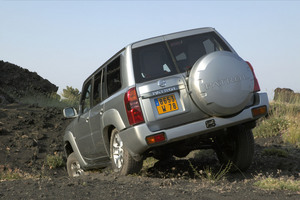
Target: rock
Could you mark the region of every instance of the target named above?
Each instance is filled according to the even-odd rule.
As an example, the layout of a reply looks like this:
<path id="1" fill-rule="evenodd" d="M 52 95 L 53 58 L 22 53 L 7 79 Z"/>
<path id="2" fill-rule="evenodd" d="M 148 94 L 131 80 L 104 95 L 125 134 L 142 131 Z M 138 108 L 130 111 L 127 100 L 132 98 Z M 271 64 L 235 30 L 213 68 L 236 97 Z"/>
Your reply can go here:
<path id="1" fill-rule="evenodd" d="M 293 101 L 298 100 L 296 99 L 300 100 L 300 93 L 295 93 L 292 89 L 286 88 L 276 88 L 274 91 L 274 101 L 290 102 Z"/>

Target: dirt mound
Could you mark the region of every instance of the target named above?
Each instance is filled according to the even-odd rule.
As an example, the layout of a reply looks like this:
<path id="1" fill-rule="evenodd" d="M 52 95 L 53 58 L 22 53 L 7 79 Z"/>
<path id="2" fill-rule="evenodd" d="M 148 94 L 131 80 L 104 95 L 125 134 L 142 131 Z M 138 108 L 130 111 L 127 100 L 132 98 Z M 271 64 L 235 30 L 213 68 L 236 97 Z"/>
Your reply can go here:
<path id="1" fill-rule="evenodd" d="M 50 82 L 48 80 L 44 79 L 35 72 L 31 72 L 16 65 L 12 64 L 8 62 L 0 61 L 0 104 L 6 103 L 10 103 L 14 102 L 19 99 L 26 96 L 40 96 L 42 95 L 47 96 L 53 93 L 57 93 L 58 87 Z"/>
<path id="2" fill-rule="evenodd" d="M 8 166 L 13 169 L 20 169 L 25 172 L 33 174 L 40 174 L 43 166 L 47 172 L 48 168 L 45 166 L 47 155 L 54 155 L 55 152 L 62 154 L 63 152 L 63 131 L 69 122 L 69 121 L 63 118 L 62 111 L 56 108 L 42 108 L 31 105 L 9 104 L 0 106 L 0 165 Z"/>

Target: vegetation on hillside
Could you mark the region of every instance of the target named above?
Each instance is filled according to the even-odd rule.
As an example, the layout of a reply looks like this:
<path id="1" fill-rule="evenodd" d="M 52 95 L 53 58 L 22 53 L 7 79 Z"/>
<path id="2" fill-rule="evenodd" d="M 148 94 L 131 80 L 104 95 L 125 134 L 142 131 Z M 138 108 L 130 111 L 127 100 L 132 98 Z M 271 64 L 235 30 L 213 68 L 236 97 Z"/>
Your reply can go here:
<path id="1" fill-rule="evenodd" d="M 255 138 L 262 137 L 264 138 L 277 136 L 281 138 L 284 143 L 294 145 L 297 147 L 300 147 L 300 123 L 299 125 L 300 119 L 300 96 L 297 94 L 295 94 L 286 98 L 286 92 L 282 92 L 277 95 L 276 100 L 270 103 L 270 108 L 269 115 L 265 118 L 261 119 L 258 123 L 258 126 L 253 130 Z"/>
<path id="2" fill-rule="evenodd" d="M 47 95 L 34 95 L 26 96 L 20 99 L 19 102 L 27 104 L 31 104 L 36 105 L 42 107 L 55 107 L 60 108 L 71 107 L 78 108 L 79 103 L 80 93 L 78 89 L 76 88 L 71 87 L 67 86 L 63 91 L 61 94 L 61 96 L 56 93 L 54 93 Z"/>

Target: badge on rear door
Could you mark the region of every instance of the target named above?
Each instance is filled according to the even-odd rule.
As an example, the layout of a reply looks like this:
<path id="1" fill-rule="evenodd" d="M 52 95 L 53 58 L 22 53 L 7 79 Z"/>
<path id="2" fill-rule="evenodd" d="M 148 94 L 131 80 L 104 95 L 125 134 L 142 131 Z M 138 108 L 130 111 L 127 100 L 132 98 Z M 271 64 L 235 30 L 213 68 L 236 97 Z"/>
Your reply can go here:
<path id="1" fill-rule="evenodd" d="M 164 80 L 160 80 L 159 79 L 158 84 L 160 87 L 165 87 L 166 85 L 166 81 Z"/>

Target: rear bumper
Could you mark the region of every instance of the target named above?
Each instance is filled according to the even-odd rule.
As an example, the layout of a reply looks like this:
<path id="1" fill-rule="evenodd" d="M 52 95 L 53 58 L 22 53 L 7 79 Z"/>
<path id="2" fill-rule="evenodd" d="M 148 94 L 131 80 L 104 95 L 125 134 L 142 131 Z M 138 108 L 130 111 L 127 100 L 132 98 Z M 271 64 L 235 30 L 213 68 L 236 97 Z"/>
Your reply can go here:
<path id="1" fill-rule="evenodd" d="M 255 120 L 261 117 L 253 117 L 252 113 L 252 109 L 263 106 L 267 106 L 267 110 L 269 110 L 269 104 L 268 97 L 266 93 L 259 93 L 258 98 L 255 105 L 248 108 L 244 110 L 240 113 L 232 117 L 228 118 L 213 117 L 173 128 L 161 130 L 154 132 L 150 131 L 146 124 L 142 124 L 134 126 L 120 132 L 119 134 L 126 147 L 132 156 L 138 159 L 145 151 L 154 145 L 148 145 L 146 141 L 146 137 L 154 134 L 164 133 L 167 139 L 163 142 L 155 144 L 155 146 L 158 146 L 192 137 L 195 136 L 212 132 L 239 124 L 240 124 Z M 211 127 L 207 128 L 207 121 L 214 121 L 215 125 Z"/>

